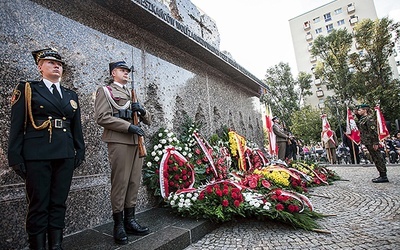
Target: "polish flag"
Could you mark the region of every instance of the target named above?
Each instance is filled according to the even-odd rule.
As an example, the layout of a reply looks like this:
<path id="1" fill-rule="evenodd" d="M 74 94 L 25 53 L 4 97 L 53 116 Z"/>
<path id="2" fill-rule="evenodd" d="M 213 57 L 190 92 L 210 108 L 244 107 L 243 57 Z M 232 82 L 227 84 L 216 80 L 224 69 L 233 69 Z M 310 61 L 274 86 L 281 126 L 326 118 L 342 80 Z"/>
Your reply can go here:
<path id="1" fill-rule="evenodd" d="M 360 131 L 359 131 L 355 121 L 352 113 L 350 109 L 348 108 L 347 107 L 347 112 L 346 127 L 346 131 L 345 133 L 348 138 L 358 145 L 359 144 L 361 140 L 360 135 Z"/>
<path id="2" fill-rule="evenodd" d="M 272 118 L 273 117 L 272 112 L 270 106 L 268 106 L 268 108 L 266 110 L 266 127 L 268 135 L 269 143 L 269 150 L 271 155 L 276 155 L 276 136 L 273 132 L 272 125 L 273 125 Z"/>
<path id="3" fill-rule="evenodd" d="M 322 141 L 326 143 L 330 140 L 335 144 L 336 144 L 334 139 L 333 136 L 333 131 L 331 129 L 329 122 L 328 122 L 326 114 L 324 114 L 321 116 L 322 120 L 322 131 L 321 135 Z"/>
<path id="4" fill-rule="evenodd" d="M 379 105 L 375 107 L 375 109 L 377 116 L 377 122 L 378 130 L 379 140 L 381 141 L 390 136 L 389 132 L 387 128 L 385 120 L 381 111 Z"/>

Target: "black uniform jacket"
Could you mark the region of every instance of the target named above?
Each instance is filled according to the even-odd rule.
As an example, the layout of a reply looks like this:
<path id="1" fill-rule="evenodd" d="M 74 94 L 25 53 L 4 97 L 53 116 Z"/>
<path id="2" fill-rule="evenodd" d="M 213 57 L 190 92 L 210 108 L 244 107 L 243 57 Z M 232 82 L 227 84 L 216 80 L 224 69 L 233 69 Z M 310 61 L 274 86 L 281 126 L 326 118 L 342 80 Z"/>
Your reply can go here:
<path id="1" fill-rule="evenodd" d="M 46 160 L 72 158 L 84 159 L 85 148 L 81 125 L 81 119 L 80 108 L 77 94 L 73 91 L 61 86 L 62 95 L 63 97 L 61 103 L 56 99 L 46 86 L 43 81 L 30 81 L 31 91 L 32 95 L 31 100 L 32 113 L 36 126 L 40 126 L 43 122 L 51 117 L 53 119 L 62 119 L 62 128 L 55 128 L 53 123 L 51 139 L 50 138 L 50 132 L 47 128 L 40 130 L 34 129 L 28 115 L 26 129 L 24 125 L 27 112 L 25 105 L 25 88 L 26 82 L 21 81 L 14 91 L 12 102 L 11 115 L 11 123 L 8 150 L 8 158 L 10 166 L 22 163 L 26 160 Z"/>

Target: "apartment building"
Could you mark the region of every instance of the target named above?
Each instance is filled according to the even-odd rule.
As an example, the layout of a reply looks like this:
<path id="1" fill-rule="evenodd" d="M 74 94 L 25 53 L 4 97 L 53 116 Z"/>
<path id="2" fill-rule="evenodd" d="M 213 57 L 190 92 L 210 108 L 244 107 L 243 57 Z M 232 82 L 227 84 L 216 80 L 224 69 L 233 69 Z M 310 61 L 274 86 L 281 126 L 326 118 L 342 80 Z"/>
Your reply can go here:
<path id="1" fill-rule="evenodd" d="M 313 75 L 312 90 L 313 95 L 305 97 L 305 103 L 315 107 L 322 107 L 326 97 L 333 95 L 333 91 L 328 89 L 324 83 L 313 74 L 313 70 L 317 63 L 318 58 L 312 56 L 311 49 L 314 39 L 320 35 L 327 35 L 335 29 L 341 29 L 346 28 L 350 33 L 356 24 L 362 20 L 368 18 L 373 20 L 378 18 L 373 0 L 335 0 L 320 7 L 305 13 L 289 20 L 289 21 L 298 71 L 304 71 Z M 398 77 L 398 73 L 394 56 L 388 61 L 394 70 L 394 77 Z M 354 43 L 350 53 L 359 51 Z"/>

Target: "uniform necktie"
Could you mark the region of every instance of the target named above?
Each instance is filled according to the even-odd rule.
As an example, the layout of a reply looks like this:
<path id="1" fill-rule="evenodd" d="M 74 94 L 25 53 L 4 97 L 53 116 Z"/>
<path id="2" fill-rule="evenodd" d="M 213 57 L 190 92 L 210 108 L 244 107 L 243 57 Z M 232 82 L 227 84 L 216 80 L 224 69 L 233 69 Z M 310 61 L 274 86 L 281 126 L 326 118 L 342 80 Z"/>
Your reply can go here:
<path id="1" fill-rule="evenodd" d="M 55 84 L 52 85 L 53 90 L 53 94 L 55 98 L 59 101 L 61 101 L 61 99 L 62 99 L 60 94 L 57 89 Z"/>

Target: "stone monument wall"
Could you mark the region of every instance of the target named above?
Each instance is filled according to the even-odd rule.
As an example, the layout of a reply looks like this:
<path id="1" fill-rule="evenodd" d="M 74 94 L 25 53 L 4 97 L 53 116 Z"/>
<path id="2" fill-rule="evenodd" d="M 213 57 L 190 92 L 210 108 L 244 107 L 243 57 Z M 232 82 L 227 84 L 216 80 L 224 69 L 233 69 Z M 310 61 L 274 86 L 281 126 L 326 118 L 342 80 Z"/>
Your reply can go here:
<path id="1" fill-rule="evenodd" d="M 147 31 L 146 27 L 150 28 L 165 24 L 168 18 L 172 17 L 184 24 L 192 31 L 213 47 L 219 47 L 219 34 L 212 19 L 200 13 L 192 3 L 186 0 L 177 1 L 125 0 L 86 0 L 53 1 L 39 0 L 16 0 L 0 2 L 1 27 L 0 110 L 0 245 L 0 249 L 19 249 L 27 244 L 24 223 L 27 208 L 23 184 L 20 178 L 8 168 L 7 149 L 10 121 L 10 100 L 13 89 L 19 80 L 27 79 L 36 80 L 41 79 L 30 51 L 52 46 L 60 52 L 66 63 L 65 72 L 61 82 L 64 86 L 74 89 L 79 95 L 82 114 L 83 131 L 87 149 L 85 164 L 75 171 L 68 203 L 65 234 L 69 234 L 107 222 L 111 220 L 109 167 L 106 146 L 101 140 L 102 129 L 94 121 L 94 102 L 96 89 L 104 85 L 109 73 L 107 63 L 122 59 L 135 66 L 134 80 L 137 96 L 152 115 L 153 125 L 144 128 L 147 134 L 146 143 L 159 128 L 164 127 L 174 131 L 178 130 L 186 115 L 204 124 L 200 132 L 207 138 L 224 124 L 236 130 L 247 138 L 262 145 L 263 141 L 262 119 L 259 102 L 255 88 L 240 80 L 246 78 L 248 74 L 240 72 L 241 68 L 232 64 L 232 58 L 225 64 L 220 55 L 210 55 L 210 49 L 204 49 L 204 59 L 201 49 L 198 57 L 190 53 L 190 48 L 181 49 L 181 32 L 164 34 L 169 38 L 168 42 L 160 35 Z M 142 211 L 155 206 L 155 200 L 145 187 L 141 187 L 137 211 Z M 147 11 L 149 18 L 134 19 L 136 14 L 134 10 Z M 155 20 L 151 13 L 163 13 L 164 19 Z M 194 41 L 193 46 L 199 49 L 199 43 Z M 236 79 L 231 76 L 238 73 L 240 77 Z M 121 9 L 120 15 L 115 9 Z M 258 82 L 250 79 L 249 82 Z"/>

